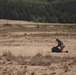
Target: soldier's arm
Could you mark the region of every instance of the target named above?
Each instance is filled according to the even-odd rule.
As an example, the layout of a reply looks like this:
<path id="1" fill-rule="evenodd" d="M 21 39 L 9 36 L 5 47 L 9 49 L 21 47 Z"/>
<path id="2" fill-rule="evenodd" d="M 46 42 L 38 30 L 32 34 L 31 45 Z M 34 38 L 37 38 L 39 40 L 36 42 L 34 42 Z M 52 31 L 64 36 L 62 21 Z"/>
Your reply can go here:
<path id="1" fill-rule="evenodd" d="M 58 43 L 57 47 L 61 46 L 59 45 Z"/>

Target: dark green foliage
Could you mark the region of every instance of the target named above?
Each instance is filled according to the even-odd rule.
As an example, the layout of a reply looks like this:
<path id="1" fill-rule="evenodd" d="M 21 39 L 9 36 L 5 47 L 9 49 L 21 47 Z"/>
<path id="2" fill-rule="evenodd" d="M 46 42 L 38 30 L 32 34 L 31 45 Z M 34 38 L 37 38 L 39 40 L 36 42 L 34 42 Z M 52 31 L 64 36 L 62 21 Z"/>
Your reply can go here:
<path id="1" fill-rule="evenodd" d="M 76 0 L 30 0 L 32 1 L 28 0 L 0 0 L 0 19 L 5 19 L 20 20 L 25 20 L 29 21 L 42 22 L 59 23 L 57 22 L 62 23 L 76 23 Z"/>

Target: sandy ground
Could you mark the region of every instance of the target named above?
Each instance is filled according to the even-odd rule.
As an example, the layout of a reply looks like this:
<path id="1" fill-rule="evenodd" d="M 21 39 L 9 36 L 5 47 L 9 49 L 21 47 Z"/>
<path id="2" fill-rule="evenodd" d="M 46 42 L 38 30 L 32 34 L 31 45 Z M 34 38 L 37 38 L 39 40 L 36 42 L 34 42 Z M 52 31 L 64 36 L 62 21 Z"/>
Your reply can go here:
<path id="1" fill-rule="evenodd" d="M 28 56 L 32 55 L 36 55 L 38 53 L 46 54 L 49 53 L 53 55 L 59 55 L 61 54 L 57 54 L 51 53 L 51 49 L 52 47 L 57 45 L 57 42 L 54 41 L 56 40 L 49 37 L 41 38 L 43 37 L 39 38 L 41 37 L 34 37 L 36 38 L 32 37 L 26 37 L 24 38 L 18 38 L 12 39 L 14 38 L 4 39 L 2 38 L 0 41 L 0 53 L 4 52 L 5 51 L 11 51 L 13 54 L 18 55 L 28 55 Z M 62 42 L 63 40 L 66 46 L 64 50 L 64 51 L 68 50 L 70 52 L 66 55 L 71 56 L 76 56 L 76 39 L 62 39 L 61 38 Z M 61 55 L 65 56 L 66 54 L 67 53 L 62 53 Z"/>
<path id="2" fill-rule="evenodd" d="M 58 31 L 54 30 L 56 31 L 45 31 L 47 32 L 39 31 L 32 31 L 26 30 L 28 31 L 22 31 L 24 30 L 20 29 L 17 31 L 16 32 L 13 28 L 12 32 L 11 30 L 13 27 L 10 29 L 10 27 L 7 27 L 3 26 L 4 22 L 4 20 L 1 20 L 0 23 L 1 23 L 0 30 L 0 75 L 76 75 L 76 62 L 75 58 L 74 60 L 72 59 L 70 60 L 68 59 L 73 57 L 76 58 L 76 34 L 75 36 L 76 32 L 75 31 L 73 32 L 74 31 L 69 32 L 68 30 L 68 32 Z M 13 55 L 18 56 L 30 56 L 32 59 L 32 57 L 37 55 L 38 54 L 42 54 L 43 56 L 50 55 L 50 56 L 63 57 L 65 59 L 67 56 L 68 58 L 66 62 L 62 61 L 64 62 L 57 62 L 53 63 L 48 66 L 32 65 L 25 65 L 27 64 L 23 65 L 19 64 L 15 61 L 11 60 L 13 61 L 7 61 L 3 55 L 3 53 L 8 52 L 10 51 Z M 53 53 L 51 52 L 51 48 L 57 45 L 57 42 L 54 40 L 57 38 L 61 39 L 64 43 L 65 46 L 64 51 L 68 51 L 68 53 L 62 52 L 64 53 Z M 17 22 L 13 21 L 12 23 L 11 22 L 7 20 L 7 22 L 12 24 L 13 23 L 13 24 L 17 23 L 15 24 L 20 24 L 18 20 Z M 21 24 L 29 24 L 29 22 L 25 22 L 23 20 Z M 57 34 L 67 34 L 65 35 L 55 35 Z M 33 22 L 30 22 L 30 24 L 33 24 Z M 45 36 L 42 36 L 43 35 Z"/>

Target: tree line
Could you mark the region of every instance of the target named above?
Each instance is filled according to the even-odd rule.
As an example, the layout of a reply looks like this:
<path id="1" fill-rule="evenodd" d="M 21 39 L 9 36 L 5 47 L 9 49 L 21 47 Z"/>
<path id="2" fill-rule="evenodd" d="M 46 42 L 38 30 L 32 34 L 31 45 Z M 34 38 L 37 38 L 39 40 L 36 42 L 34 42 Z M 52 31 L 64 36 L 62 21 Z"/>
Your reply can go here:
<path id="1" fill-rule="evenodd" d="M 31 0 L 33 1 L 27 0 L 0 0 L 0 19 L 4 19 L 17 20 L 24 20 L 29 21 L 42 22 L 57 23 L 76 23 L 76 0 L 65 0 L 67 1 L 63 0 Z"/>

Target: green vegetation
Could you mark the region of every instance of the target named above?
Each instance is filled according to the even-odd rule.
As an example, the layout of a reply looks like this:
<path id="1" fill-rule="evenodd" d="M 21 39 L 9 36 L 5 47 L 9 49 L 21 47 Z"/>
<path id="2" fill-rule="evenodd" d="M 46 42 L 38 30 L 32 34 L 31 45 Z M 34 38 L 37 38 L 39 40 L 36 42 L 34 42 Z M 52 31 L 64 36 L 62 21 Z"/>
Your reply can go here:
<path id="1" fill-rule="evenodd" d="M 42 22 L 58 23 L 76 23 L 76 0 L 0 0 L 0 19 L 5 19 L 20 20 L 25 20 L 29 21 Z"/>

